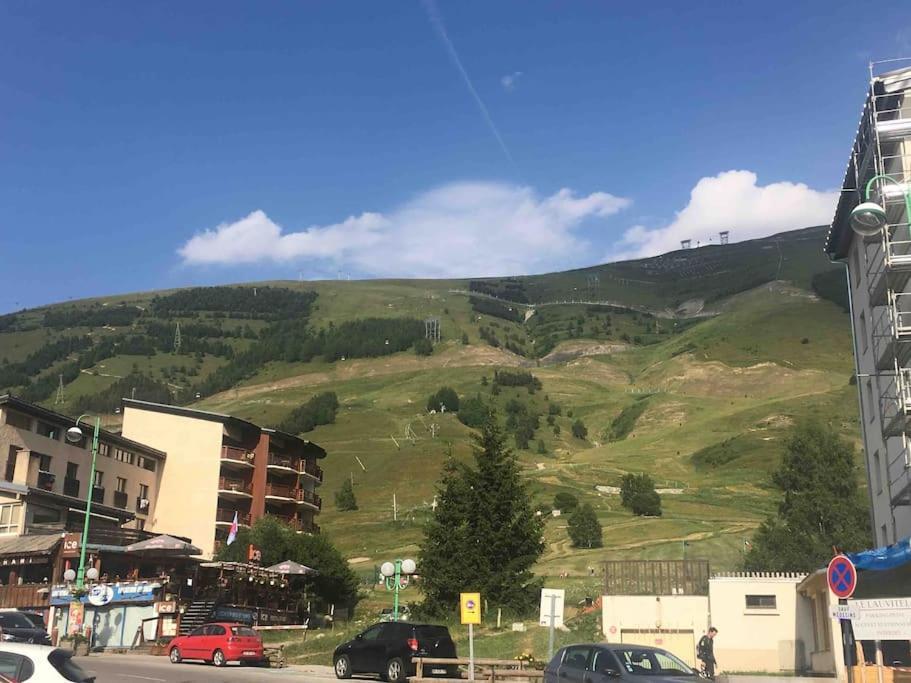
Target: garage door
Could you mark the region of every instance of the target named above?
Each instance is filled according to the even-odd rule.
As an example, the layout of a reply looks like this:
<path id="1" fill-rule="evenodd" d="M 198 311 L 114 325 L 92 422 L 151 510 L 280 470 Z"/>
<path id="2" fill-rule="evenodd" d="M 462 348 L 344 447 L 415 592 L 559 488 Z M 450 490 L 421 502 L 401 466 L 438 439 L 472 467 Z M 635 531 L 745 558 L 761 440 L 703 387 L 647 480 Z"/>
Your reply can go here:
<path id="1" fill-rule="evenodd" d="M 621 643 L 626 644 L 652 646 L 664 649 L 674 654 L 692 667 L 696 667 L 695 654 L 695 639 L 693 630 L 672 630 L 622 629 L 621 634 Z"/>

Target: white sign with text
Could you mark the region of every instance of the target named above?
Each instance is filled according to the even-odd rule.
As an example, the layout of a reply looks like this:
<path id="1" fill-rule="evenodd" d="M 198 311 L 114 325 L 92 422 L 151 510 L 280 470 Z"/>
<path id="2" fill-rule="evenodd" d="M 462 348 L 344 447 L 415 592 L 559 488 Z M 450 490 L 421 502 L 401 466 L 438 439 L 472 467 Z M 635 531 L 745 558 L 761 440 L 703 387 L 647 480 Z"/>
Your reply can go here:
<path id="1" fill-rule="evenodd" d="M 855 640 L 911 640 L 911 598 L 883 598 L 875 599 L 849 600 L 849 606 L 852 613 L 851 621 Z"/>
<path id="2" fill-rule="evenodd" d="M 555 589 L 543 588 L 541 592 L 540 615 L 539 622 L 541 626 L 551 626 L 551 614 L 553 609 L 553 623 L 556 628 L 563 627 L 565 589 Z"/>

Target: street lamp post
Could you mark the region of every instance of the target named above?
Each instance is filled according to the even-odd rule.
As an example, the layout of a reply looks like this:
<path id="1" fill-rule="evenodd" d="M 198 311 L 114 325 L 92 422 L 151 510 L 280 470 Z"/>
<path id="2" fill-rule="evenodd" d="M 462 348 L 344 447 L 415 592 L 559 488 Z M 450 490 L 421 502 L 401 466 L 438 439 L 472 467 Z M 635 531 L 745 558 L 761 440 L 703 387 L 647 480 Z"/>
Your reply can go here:
<path id="1" fill-rule="evenodd" d="M 393 562 L 386 562 L 381 565 L 380 572 L 384 578 L 384 582 L 386 589 L 394 592 L 393 620 L 398 622 L 399 614 L 399 591 L 405 589 L 408 584 L 408 577 L 412 575 L 416 572 L 416 565 L 414 561 L 410 559 L 397 559 Z"/>
<path id="2" fill-rule="evenodd" d="M 94 488 L 94 483 L 100 426 L 100 418 L 95 416 L 95 422 L 91 449 L 92 455 L 84 522 L 80 545 L 80 558 L 77 572 L 75 577 L 77 589 L 83 588 L 86 576 L 85 565 L 86 549 L 90 524 L 90 519 Z M 82 419 L 91 416 L 83 414 L 78 417 L 74 426 L 68 429 L 66 433 L 66 439 L 74 444 L 81 441 L 85 436 L 79 424 Z M 98 574 L 94 570 L 91 574 Z"/>
<path id="3" fill-rule="evenodd" d="M 887 174 L 881 174 L 873 177 L 866 184 L 863 197 L 865 201 L 853 209 L 850 216 L 850 223 L 855 232 L 864 237 L 873 237 L 887 225 L 887 220 L 885 208 L 879 204 L 871 200 L 871 191 L 878 180 L 890 183 L 900 191 L 904 199 L 906 211 L 906 221 L 911 222 L 911 195 L 906 184 Z"/>

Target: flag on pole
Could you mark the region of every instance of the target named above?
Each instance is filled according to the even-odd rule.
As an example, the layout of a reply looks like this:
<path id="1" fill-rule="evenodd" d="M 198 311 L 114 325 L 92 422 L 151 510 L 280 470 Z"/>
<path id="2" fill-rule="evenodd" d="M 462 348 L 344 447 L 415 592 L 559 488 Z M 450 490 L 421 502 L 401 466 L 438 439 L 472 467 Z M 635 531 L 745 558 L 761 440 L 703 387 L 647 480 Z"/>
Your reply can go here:
<path id="1" fill-rule="evenodd" d="M 231 544 L 235 541 L 238 531 L 239 525 L 238 518 L 238 514 L 236 510 L 229 532 L 227 539 L 227 545 Z"/>

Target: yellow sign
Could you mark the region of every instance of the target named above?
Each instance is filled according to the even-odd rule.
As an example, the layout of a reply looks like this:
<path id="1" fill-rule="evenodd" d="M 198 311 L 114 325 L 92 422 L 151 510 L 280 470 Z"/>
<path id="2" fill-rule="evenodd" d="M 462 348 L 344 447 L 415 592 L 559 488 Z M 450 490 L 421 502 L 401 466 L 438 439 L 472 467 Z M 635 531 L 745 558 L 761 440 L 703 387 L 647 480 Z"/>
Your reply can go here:
<path id="1" fill-rule="evenodd" d="M 481 624 L 481 609 L 480 604 L 481 598 L 480 593 L 460 593 L 460 606 L 461 622 L 463 625 L 470 624 Z"/>

